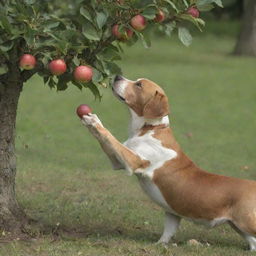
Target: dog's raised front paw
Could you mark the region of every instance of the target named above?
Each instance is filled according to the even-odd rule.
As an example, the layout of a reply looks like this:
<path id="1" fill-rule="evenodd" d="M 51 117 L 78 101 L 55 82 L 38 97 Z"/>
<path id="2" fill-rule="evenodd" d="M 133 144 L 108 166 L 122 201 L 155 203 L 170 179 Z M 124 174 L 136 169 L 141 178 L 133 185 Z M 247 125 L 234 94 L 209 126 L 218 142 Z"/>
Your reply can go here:
<path id="1" fill-rule="evenodd" d="M 89 126 L 93 126 L 93 127 L 97 125 L 97 124 L 103 126 L 100 120 L 96 114 L 92 114 L 90 113 L 87 115 L 83 115 L 83 116 L 81 120 L 84 125 L 88 127 Z"/>

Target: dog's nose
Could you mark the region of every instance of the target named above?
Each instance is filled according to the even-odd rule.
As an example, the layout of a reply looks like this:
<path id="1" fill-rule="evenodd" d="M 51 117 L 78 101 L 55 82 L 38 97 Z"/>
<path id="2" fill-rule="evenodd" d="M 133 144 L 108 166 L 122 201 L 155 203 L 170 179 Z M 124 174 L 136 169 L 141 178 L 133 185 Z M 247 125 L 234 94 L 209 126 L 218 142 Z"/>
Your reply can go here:
<path id="1" fill-rule="evenodd" d="M 120 75 L 116 75 L 114 79 L 114 83 L 115 82 L 125 79 Z"/>

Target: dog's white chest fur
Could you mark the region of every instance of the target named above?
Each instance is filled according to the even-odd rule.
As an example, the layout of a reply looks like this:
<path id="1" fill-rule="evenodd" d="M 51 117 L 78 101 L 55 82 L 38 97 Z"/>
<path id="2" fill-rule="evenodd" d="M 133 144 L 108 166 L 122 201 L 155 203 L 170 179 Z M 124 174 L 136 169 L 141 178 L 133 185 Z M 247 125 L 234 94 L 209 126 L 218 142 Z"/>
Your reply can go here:
<path id="1" fill-rule="evenodd" d="M 141 186 L 144 192 L 155 202 L 166 210 L 172 212 L 171 208 L 169 207 L 162 194 L 158 188 L 152 180 L 155 170 L 163 166 L 165 162 L 170 160 L 176 157 L 177 153 L 173 150 L 167 148 L 162 145 L 160 141 L 152 136 L 155 133 L 152 131 L 150 131 L 145 134 L 141 136 L 136 135 L 128 139 L 124 144 L 136 153 L 142 158 L 146 160 L 150 161 L 150 164 L 147 168 L 140 170 L 140 174 L 138 174 L 138 178 Z"/>
<path id="2" fill-rule="evenodd" d="M 142 159 L 150 161 L 150 165 L 146 168 L 141 170 L 141 171 L 145 177 L 146 176 L 152 178 L 155 170 L 163 166 L 165 162 L 170 160 L 176 157 L 177 155 L 176 151 L 173 150 L 168 148 L 164 147 L 160 141 L 152 136 L 154 133 L 154 131 L 150 131 L 145 134 L 141 136 L 137 135 L 134 136 L 128 139 L 124 144 L 126 146 L 132 150 L 139 155 Z"/>

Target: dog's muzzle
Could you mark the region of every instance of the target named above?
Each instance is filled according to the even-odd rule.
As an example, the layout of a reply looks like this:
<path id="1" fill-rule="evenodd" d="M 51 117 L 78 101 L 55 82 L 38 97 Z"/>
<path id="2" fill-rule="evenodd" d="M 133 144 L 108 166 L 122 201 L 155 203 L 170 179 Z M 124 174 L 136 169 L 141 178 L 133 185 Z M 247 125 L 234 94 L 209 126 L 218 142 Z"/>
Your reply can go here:
<path id="1" fill-rule="evenodd" d="M 115 96 L 117 96 L 117 98 L 124 102 L 125 102 L 125 98 L 122 96 L 123 92 L 122 86 L 121 84 L 124 79 L 125 81 L 125 78 L 120 75 L 116 75 L 114 79 L 114 82 L 112 86 L 112 90 Z"/>

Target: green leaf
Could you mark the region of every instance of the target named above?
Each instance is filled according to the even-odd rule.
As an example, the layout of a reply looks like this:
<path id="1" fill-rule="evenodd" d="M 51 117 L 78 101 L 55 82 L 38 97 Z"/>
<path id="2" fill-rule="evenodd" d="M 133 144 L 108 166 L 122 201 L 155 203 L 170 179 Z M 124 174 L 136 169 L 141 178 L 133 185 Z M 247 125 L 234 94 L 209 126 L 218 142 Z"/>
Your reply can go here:
<path id="1" fill-rule="evenodd" d="M 8 66 L 4 64 L 1 64 L 0 69 L 0 75 L 2 75 L 8 72 Z"/>
<path id="2" fill-rule="evenodd" d="M 196 25 L 198 29 L 202 32 L 202 30 L 201 26 L 205 26 L 205 22 L 201 19 L 199 18 L 195 18 L 192 16 L 188 14 L 181 14 L 179 17 L 182 19 L 187 20 L 191 22 L 195 25 Z"/>
<path id="3" fill-rule="evenodd" d="M 96 17 L 96 21 L 99 28 L 99 29 L 103 29 L 102 28 L 105 24 L 107 20 L 107 15 L 103 12 L 97 12 Z"/>
<path id="4" fill-rule="evenodd" d="M 83 27 L 82 32 L 82 33 L 87 39 L 91 40 L 96 41 L 100 40 L 100 36 L 98 32 L 95 27 L 88 22 L 87 21 Z"/>
<path id="5" fill-rule="evenodd" d="M 103 52 L 97 55 L 98 59 L 103 58 L 105 60 L 111 61 L 115 60 L 119 60 L 121 59 L 119 49 L 116 47 L 112 45 L 111 45 L 107 48 L 105 48 Z"/>
<path id="6" fill-rule="evenodd" d="M 205 5 L 208 5 L 214 3 L 220 7 L 223 7 L 222 2 L 221 0 L 198 0 L 196 4 L 198 8 L 199 6 L 200 8 Z"/>
<path id="7" fill-rule="evenodd" d="M 151 46 L 151 42 L 149 36 L 145 35 L 147 34 L 138 33 L 139 36 L 141 40 L 143 45 L 145 48 L 149 48 Z"/>
<path id="8" fill-rule="evenodd" d="M 80 14 L 88 20 L 92 22 L 93 22 L 90 12 L 86 9 L 86 8 L 82 7 L 80 9 Z"/>
<path id="9" fill-rule="evenodd" d="M 101 95 L 99 90 L 96 84 L 92 82 L 90 82 L 86 84 L 86 87 L 88 87 L 95 97 L 95 99 L 99 99 L 100 100 L 102 96 Z"/>
<path id="10" fill-rule="evenodd" d="M 59 78 L 57 85 L 57 90 L 60 91 L 66 90 L 68 87 L 68 83 L 69 81 Z"/>
<path id="11" fill-rule="evenodd" d="M 50 88 L 54 88 L 56 85 L 56 83 L 53 77 L 50 77 L 49 82 L 48 80 L 48 85 Z"/>
<path id="12" fill-rule="evenodd" d="M 93 76 L 92 81 L 95 83 L 97 83 L 103 80 L 103 77 L 101 72 L 94 68 L 93 69 Z"/>
<path id="13" fill-rule="evenodd" d="M 151 20 L 155 18 L 157 11 L 156 7 L 155 7 L 149 6 L 151 7 L 146 8 L 142 13 L 143 16 L 148 19 Z"/>
<path id="14" fill-rule="evenodd" d="M 29 26 L 27 26 L 26 29 L 26 31 L 24 35 L 24 38 L 29 46 L 32 46 L 35 42 L 35 36 L 37 33 L 37 31 L 33 29 Z"/>
<path id="15" fill-rule="evenodd" d="M 221 0 L 214 0 L 214 4 L 215 2 L 218 6 L 223 8 L 223 5 Z"/>
<path id="16" fill-rule="evenodd" d="M 211 4 L 206 4 L 208 5 L 199 6 L 197 5 L 198 10 L 201 12 L 207 12 L 213 9 L 215 7 Z"/>
<path id="17" fill-rule="evenodd" d="M 46 21 L 44 24 L 44 29 L 43 31 L 45 32 L 50 31 L 54 28 L 57 28 L 59 26 L 60 22 L 59 21 L 55 21 L 49 20 L 51 21 Z"/>
<path id="18" fill-rule="evenodd" d="M 177 12 L 179 11 L 174 3 L 170 0 L 164 0 L 171 5 L 173 9 Z"/>
<path id="19" fill-rule="evenodd" d="M 150 0 L 137 0 L 139 1 L 135 1 L 134 6 L 134 8 L 138 8 L 138 9 L 142 8 L 146 8 L 144 7 L 154 3 L 154 1 Z"/>
<path id="20" fill-rule="evenodd" d="M 59 76 L 58 77 L 57 90 L 60 91 L 67 89 L 68 85 L 69 82 L 72 81 L 73 77 L 74 76 L 70 73 L 64 73 L 63 75 Z"/>
<path id="21" fill-rule="evenodd" d="M 76 65 L 74 66 L 79 66 L 80 65 L 80 61 L 77 56 L 75 56 L 72 61 L 74 61 L 72 62 Z"/>
<path id="22" fill-rule="evenodd" d="M 116 63 L 112 62 L 102 62 L 103 66 L 104 66 L 104 70 L 107 75 L 120 74 L 122 73 L 121 69 Z"/>
<path id="23" fill-rule="evenodd" d="M 12 27 L 10 23 L 9 22 L 8 18 L 5 16 L 1 14 L 0 17 L 1 27 L 7 31 L 8 33 L 12 34 Z"/>
<path id="24" fill-rule="evenodd" d="M 185 46 L 189 46 L 192 42 L 192 37 L 188 29 L 184 27 L 179 27 L 178 30 L 178 36 L 180 40 Z"/>
<path id="25" fill-rule="evenodd" d="M 49 76 L 43 76 L 44 85 L 45 84 L 47 84 L 50 78 Z"/>
<path id="26" fill-rule="evenodd" d="M 185 0 L 183 0 L 184 5 L 188 8 L 189 6 L 188 2 Z"/>
<path id="27" fill-rule="evenodd" d="M 14 45 L 14 41 L 8 41 L 0 45 L 0 51 L 5 52 L 7 52 L 12 49 Z"/>
<path id="28" fill-rule="evenodd" d="M 169 23 L 165 24 L 165 27 L 164 32 L 165 32 L 167 36 L 171 36 L 171 35 L 173 31 L 176 26 L 176 24 L 172 23 Z"/>
<path id="29" fill-rule="evenodd" d="M 25 3 L 29 5 L 31 5 L 35 3 L 37 1 L 35 0 L 24 0 Z"/>
<path id="30" fill-rule="evenodd" d="M 82 84 L 73 80 L 72 79 L 72 84 L 73 84 L 80 90 L 82 90 L 83 87 Z"/>

